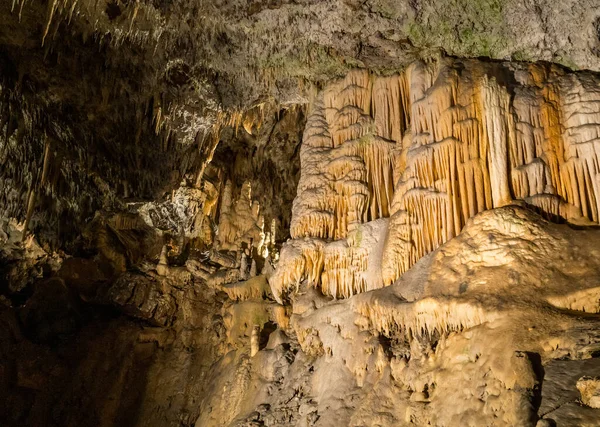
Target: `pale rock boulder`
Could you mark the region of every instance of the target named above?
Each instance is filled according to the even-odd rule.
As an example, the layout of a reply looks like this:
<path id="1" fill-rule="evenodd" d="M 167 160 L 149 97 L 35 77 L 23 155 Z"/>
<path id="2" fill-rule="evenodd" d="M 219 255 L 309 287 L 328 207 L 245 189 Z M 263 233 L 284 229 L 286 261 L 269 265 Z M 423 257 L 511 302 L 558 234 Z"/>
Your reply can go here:
<path id="1" fill-rule="evenodd" d="M 592 408 L 600 409 L 600 377 L 590 377 L 584 376 L 578 380 L 577 387 L 581 394 L 581 401 L 586 405 Z"/>

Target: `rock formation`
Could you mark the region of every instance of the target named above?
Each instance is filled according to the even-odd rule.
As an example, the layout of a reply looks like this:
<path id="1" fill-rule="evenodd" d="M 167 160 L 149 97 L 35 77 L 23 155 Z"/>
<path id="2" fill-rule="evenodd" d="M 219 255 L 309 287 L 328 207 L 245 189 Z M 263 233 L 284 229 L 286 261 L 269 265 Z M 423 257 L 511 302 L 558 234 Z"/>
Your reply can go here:
<path id="1" fill-rule="evenodd" d="M 590 74 L 566 74 L 559 68 L 547 65 L 493 64 L 445 59 L 413 63 L 403 74 L 389 77 L 372 76 L 366 71 L 355 71 L 323 92 L 308 120 L 301 153 L 302 173 L 294 206 L 291 233 L 296 240 L 281 252 L 295 261 L 281 260 L 287 264 L 272 281 L 276 295 L 305 278 L 329 295 L 347 297 L 362 291 L 391 284 L 422 257 L 459 234 L 467 220 L 480 212 L 514 203 L 524 203 L 552 219 L 580 223 L 597 223 L 600 204 L 598 117 L 600 87 Z M 378 264 L 369 266 L 364 255 L 360 261 L 354 246 L 367 246 L 363 253 L 376 252 L 377 242 L 384 242 L 382 257 L 372 260 Z M 357 278 L 348 280 L 345 275 L 363 275 L 368 269 L 381 271 L 370 288 Z M 387 217 L 383 236 L 366 230 L 365 223 Z M 375 238 L 370 243 L 360 242 L 365 235 Z M 344 255 L 336 247 L 347 248 Z"/>
<path id="2" fill-rule="evenodd" d="M 163 0 L 13 0 L 0 5 L 0 426 L 146 426 L 150 427 L 369 426 L 533 426 L 600 427 L 600 7 L 597 0 L 343 0 Z"/>

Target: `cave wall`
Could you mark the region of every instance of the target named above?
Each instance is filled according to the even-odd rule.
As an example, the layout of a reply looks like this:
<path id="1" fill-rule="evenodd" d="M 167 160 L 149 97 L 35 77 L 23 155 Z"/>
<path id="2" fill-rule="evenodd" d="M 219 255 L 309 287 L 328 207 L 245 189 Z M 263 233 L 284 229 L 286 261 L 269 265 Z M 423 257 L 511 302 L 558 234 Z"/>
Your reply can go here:
<path id="1" fill-rule="evenodd" d="M 294 199 L 300 175 L 300 159 L 299 152 L 305 120 L 305 113 L 302 105 L 288 110 L 259 112 L 260 116 L 255 118 L 254 128 L 247 126 L 237 131 L 232 130 L 223 134 L 212 163 L 216 167 L 222 170 L 222 180 L 231 181 L 233 194 L 240 192 L 242 184 L 247 181 L 251 184 L 253 198 L 259 203 L 261 213 L 265 219 L 265 224 L 269 229 L 272 220 L 276 220 L 276 233 L 278 241 L 283 241 L 289 236 L 292 203 Z"/>
<path id="2" fill-rule="evenodd" d="M 592 73 L 570 73 L 556 66 L 537 64 L 494 63 L 444 58 L 412 64 L 403 74 L 382 78 L 361 69 L 324 89 L 307 122 L 301 153 L 302 168 L 297 197 L 294 202 L 291 234 L 295 240 L 282 250 L 284 267 L 280 268 L 272 282 L 277 293 L 305 279 L 332 295 L 347 297 L 364 290 L 391 284 L 421 258 L 460 233 L 468 219 L 480 212 L 513 203 L 523 203 L 554 220 L 597 225 L 599 206 L 598 168 L 597 77 Z M 367 229 L 364 225 L 381 218 L 389 218 L 384 233 Z M 378 242 L 384 245 L 379 258 L 367 259 Z M 378 269 L 381 274 L 372 280 L 366 277 Z M 366 243 L 365 235 L 372 237 L 372 243 Z"/>
<path id="3" fill-rule="evenodd" d="M 597 425 L 595 380 L 579 378 L 600 376 L 598 322 L 598 139 L 599 6 L 595 0 L 550 1 L 440 0 L 213 1 L 19 0 L 0 3 L 0 424 L 9 426 L 70 425 L 216 426 L 449 425 Z"/>

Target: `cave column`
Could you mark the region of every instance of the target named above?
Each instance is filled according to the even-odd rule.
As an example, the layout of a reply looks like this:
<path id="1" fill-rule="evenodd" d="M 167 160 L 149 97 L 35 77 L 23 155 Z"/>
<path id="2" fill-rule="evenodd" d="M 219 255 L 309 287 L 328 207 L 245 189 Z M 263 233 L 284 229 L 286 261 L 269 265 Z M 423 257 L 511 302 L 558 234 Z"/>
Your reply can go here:
<path id="1" fill-rule="evenodd" d="M 512 199 L 509 186 L 508 159 L 508 150 L 509 144 L 514 144 L 513 120 L 510 111 L 510 96 L 505 89 L 498 84 L 494 78 L 490 79 L 485 75 L 481 82 L 481 111 L 483 115 L 483 121 L 484 135 L 487 140 L 488 150 L 488 162 L 493 208 L 497 208 L 511 203 Z"/>

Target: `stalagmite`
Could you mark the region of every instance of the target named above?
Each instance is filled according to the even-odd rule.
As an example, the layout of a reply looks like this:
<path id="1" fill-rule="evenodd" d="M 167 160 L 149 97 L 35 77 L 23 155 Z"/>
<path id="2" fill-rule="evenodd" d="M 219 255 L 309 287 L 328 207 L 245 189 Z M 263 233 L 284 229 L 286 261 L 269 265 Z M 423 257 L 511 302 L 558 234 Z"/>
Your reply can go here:
<path id="1" fill-rule="evenodd" d="M 250 348 L 251 346 L 250 356 L 252 357 L 256 355 L 258 353 L 259 349 L 260 329 L 260 325 L 253 325 L 251 336 L 251 341 Z"/>
<path id="2" fill-rule="evenodd" d="M 156 268 L 157 273 L 161 276 L 166 276 L 168 272 L 169 267 L 168 266 L 168 257 L 167 259 L 168 250 L 167 245 L 163 245 L 162 249 L 160 254 L 159 261 Z"/>
<path id="3" fill-rule="evenodd" d="M 246 182 L 242 185 L 239 198 L 234 203 L 233 194 L 233 183 L 228 180 L 223 191 L 218 231 L 218 245 L 220 249 L 236 251 L 241 249 L 244 245 L 255 247 L 260 254 L 265 243 L 264 222 L 264 218 L 260 213 L 260 205 L 256 200 L 252 201 L 252 190 L 250 182 Z"/>
<path id="4" fill-rule="evenodd" d="M 248 274 L 247 255 L 243 252 L 242 251 L 241 258 L 240 269 L 239 274 L 240 280 L 247 280 L 248 278 Z"/>
<path id="5" fill-rule="evenodd" d="M 262 269 L 261 271 L 261 275 L 263 275 L 268 278 L 270 278 L 272 275 L 274 271 L 273 267 L 271 263 L 268 258 L 266 258 Z"/>

